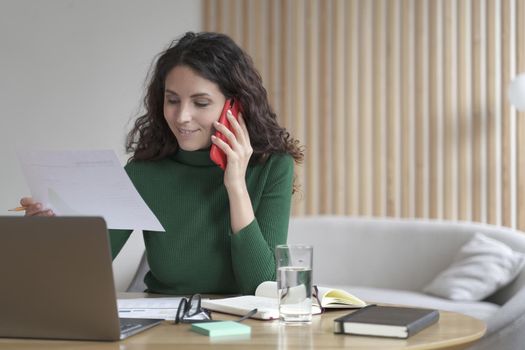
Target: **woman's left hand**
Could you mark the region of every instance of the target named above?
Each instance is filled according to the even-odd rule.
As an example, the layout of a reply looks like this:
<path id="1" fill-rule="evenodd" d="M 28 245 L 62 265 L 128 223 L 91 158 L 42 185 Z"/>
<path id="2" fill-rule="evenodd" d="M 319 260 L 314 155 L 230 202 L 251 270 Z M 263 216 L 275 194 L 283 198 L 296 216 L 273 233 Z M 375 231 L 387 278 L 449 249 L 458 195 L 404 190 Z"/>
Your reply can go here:
<path id="1" fill-rule="evenodd" d="M 218 147 L 223 150 L 227 158 L 227 163 L 224 176 L 224 183 L 228 191 L 236 188 L 241 189 L 246 186 L 245 177 L 247 167 L 251 156 L 253 152 L 248 131 L 244 120 L 240 112 L 238 116 L 238 120 L 233 117 L 231 111 L 227 111 L 227 117 L 229 122 L 232 127 L 233 132 L 229 130 L 226 126 L 217 122 L 214 123 L 215 128 L 225 136 L 229 143 L 227 143 L 212 135 L 212 142 Z"/>

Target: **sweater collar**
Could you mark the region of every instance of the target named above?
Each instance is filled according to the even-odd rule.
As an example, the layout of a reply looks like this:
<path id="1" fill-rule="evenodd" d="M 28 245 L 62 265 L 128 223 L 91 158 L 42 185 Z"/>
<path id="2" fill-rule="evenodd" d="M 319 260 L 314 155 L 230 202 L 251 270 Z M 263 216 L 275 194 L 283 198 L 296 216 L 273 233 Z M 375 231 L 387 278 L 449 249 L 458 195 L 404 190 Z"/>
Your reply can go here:
<path id="1" fill-rule="evenodd" d="M 180 149 L 173 155 L 174 160 L 183 164 L 193 166 L 208 167 L 215 166 L 215 163 L 213 163 L 209 156 L 210 148 L 194 151 L 187 151 Z"/>

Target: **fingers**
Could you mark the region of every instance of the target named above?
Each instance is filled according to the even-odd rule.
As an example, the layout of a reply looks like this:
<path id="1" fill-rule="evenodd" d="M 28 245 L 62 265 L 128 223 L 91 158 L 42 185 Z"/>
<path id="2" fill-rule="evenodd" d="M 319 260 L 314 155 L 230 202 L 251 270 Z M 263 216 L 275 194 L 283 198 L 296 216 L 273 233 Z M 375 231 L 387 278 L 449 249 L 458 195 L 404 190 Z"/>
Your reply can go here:
<path id="1" fill-rule="evenodd" d="M 26 208 L 25 216 L 55 216 L 54 212 L 50 209 L 44 209 L 41 203 L 36 203 Z"/>
<path id="2" fill-rule="evenodd" d="M 55 216 L 54 212 L 50 209 L 45 209 L 41 203 L 37 202 L 36 202 L 30 197 L 25 197 L 20 200 L 20 204 L 24 207 L 25 207 L 25 216 Z"/>
<path id="3" fill-rule="evenodd" d="M 220 123 L 217 121 L 214 122 L 214 127 L 231 143 L 231 142 L 236 140 L 235 136 L 225 125 Z"/>
<path id="4" fill-rule="evenodd" d="M 30 197 L 23 197 L 20 201 L 21 206 L 26 207 L 31 205 L 35 203 L 33 199 Z"/>
<path id="5" fill-rule="evenodd" d="M 224 139 L 212 136 L 212 142 L 224 152 L 228 160 L 227 166 L 225 172 L 225 183 L 238 183 L 240 179 L 244 179 L 245 173 L 250 159 L 253 152 L 246 124 L 241 114 L 238 115 L 238 121 L 229 110 L 226 115 L 231 126 L 231 131 L 223 124 L 216 122 L 214 124 L 217 131 L 224 135 Z"/>
<path id="6" fill-rule="evenodd" d="M 230 110 L 227 111 L 227 117 L 233 131 L 233 132 L 224 125 L 216 121 L 214 125 L 217 130 L 224 135 L 228 142 L 232 149 L 245 148 L 251 149 L 251 145 L 248 131 L 243 117 L 240 112 L 238 116 L 238 120 L 234 117 Z"/>
<path id="7" fill-rule="evenodd" d="M 229 160 L 234 153 L 231 147 L 228 143 L 217 137 L 213 135 L 211 137 L 212 143 L 213 143 L 223 151 L 228 158 Z"/>
<path id="8" fill-rule="evenodd" d="M 248 158 L 249 159 L 253 153 L 253 149 L 251 145 L 250 139 L 247 127 L 243 117 L 241 113 L 240 112 L 238 116 L 238 120 L 239 121 L 235 120 L 235 124 L 238 128 L 238 135 L 241 135 L 241 139 L 242 151 L 244 152 L 244 156 Z"/>
<path id="9" fill-rule="evenodd" d="M 241 128 L 242 128 L 244 137 L 246 138 L 247 143 L 251 145 L 249 134 L 245 121 L 241 113 L 239 113 L 238 120 L 239 123 Z"/>
<path id="10" fill-rule="evenodd" d="M 238 120 L 238 119 L 236 119 L 230 111 L 227 112 L 227 117 L 238 141 L 241 145 L 246 145 L 246 137 L 245 132 L 241 126 Z M 242 114 L 240 113 L 239 112 L 238 117 L 240 119 L 242 119 Z"/>

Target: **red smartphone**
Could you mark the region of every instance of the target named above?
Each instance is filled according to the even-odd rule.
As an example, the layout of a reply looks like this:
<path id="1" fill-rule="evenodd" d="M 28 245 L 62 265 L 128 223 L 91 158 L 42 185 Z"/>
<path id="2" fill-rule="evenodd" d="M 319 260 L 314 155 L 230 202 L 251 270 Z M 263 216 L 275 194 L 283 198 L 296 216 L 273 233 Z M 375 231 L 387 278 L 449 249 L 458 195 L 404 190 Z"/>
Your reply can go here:
<path id="1" fill-rule="evenodd" d="M 220 116 L 218 121 L 229 129 L 233 132 L 232 128 L 226 116 L 227 111 L 230 110 L 236 120 L 240 111 L 240 105 L 236 99 L 232 98 L 233 99 L 227 99 Z M 221 169 L 225 170 L 227 162 L 227 158 L 224 152 L 218 147 L 214 144 L 211 145 L 210 156 L 211 160 L 218 165 Z M 223 134 L 218 131 L 216 131 L 214 135 L 224 141 L 228 143 L 227 138 Z"/>

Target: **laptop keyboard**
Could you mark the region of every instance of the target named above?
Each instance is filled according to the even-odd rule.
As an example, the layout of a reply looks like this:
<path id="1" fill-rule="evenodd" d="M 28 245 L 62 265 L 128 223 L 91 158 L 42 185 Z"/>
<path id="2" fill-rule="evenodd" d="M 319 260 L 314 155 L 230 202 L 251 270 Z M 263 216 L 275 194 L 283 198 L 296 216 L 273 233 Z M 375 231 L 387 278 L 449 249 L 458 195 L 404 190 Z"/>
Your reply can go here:
<path id="1" fill-rule="evenodd" d="M 120 319 L 120 327 L 121 333 L 127 333 L 136 329 L 142 328 L 144 324 L 143 324 L 142 320 L 137 319 L 121 318 Z"/>
<path id="2" fill-rule="evenodd" d="M 152 327 L 159 324 L 164 320 L 160 319 L 149 319 L 127 318 L 119 318 L 120 323 L 120 327 L 121 339 L 123 339 L 129 336 Z"/>

